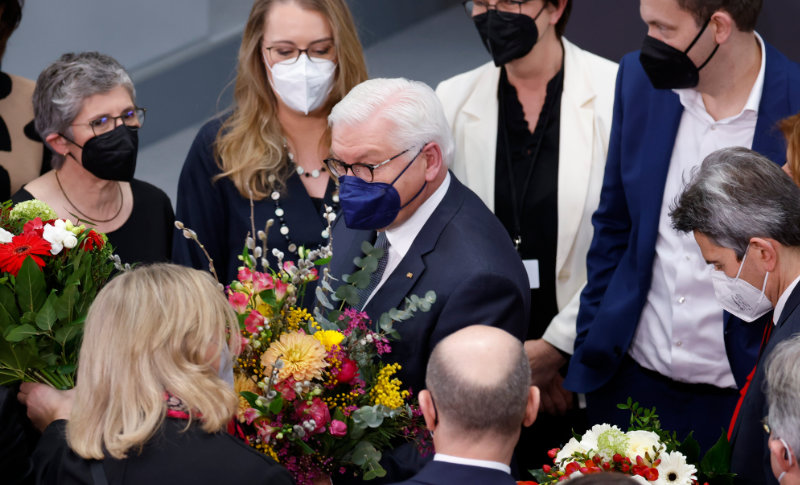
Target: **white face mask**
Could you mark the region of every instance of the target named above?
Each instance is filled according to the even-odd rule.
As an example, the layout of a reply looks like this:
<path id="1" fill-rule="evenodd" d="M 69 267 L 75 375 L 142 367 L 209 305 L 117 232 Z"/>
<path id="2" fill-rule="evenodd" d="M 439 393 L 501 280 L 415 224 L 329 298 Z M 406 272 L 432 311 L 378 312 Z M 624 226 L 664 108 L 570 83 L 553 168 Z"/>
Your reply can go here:
<path id="1" fill-rule="evenodd" d="M 739 278 L 747 255 L 746 251 L 735 278 L 728 277 L 723 271 L 715 270 L 710 273 L 716 297 L 723 308 L 730 313 L 746 322 L 751 322 L 770 311 L 773 307 L 772 303 L 764 296 L 769 272 L 765 274 L 763 285 L 761 291 L 747 282 Z"/>
<path id="2" fill-rule="evenodd" d="M 270 66 L 265 58 L 265 64 L 272 75 L 270 81 L 272 88 L 289 108 L 306 114 L 320 107 L 325 101 L 333 86 L 337 64 L 332 61 L 323 59 L 310 60 L 304 52 L 296 61 L 283 61 Z"/>

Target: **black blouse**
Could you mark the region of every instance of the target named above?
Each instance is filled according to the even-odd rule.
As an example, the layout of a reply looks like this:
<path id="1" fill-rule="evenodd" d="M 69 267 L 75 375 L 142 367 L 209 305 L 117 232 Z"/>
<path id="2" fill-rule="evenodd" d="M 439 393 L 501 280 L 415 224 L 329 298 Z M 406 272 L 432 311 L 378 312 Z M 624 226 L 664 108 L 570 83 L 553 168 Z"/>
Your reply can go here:
<path id="1" fill-rule="evenodd" d="M 557 197 L 561 98 L 563 87 L 563 67 L 549 82 L 546 89 L 546 98 L 533 133 L 531 133 L 515 88 L 509 83 L 505 69 L 501 69 L 498 91 L 499 112 L 495 174 L 495 213 L 506 228 L 513 240 L 519 240 L 518 251 L 523 260 L 538 259 L 540 288 L 531 290 L 531 320 L 528 339 L 540 338 L 552 319 L 558 312 L 555 288 L 555 263 L 557 250 L 558 212 Z"/>

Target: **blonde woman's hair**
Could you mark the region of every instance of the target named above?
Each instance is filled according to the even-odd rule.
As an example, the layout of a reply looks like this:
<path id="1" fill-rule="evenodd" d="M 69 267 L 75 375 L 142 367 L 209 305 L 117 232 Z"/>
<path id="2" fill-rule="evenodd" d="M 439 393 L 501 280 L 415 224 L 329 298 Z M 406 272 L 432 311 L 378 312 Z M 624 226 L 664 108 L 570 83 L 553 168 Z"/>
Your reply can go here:
<path id="1" fill-rule="evenodd" d="M 186 426 L 197 420 L 204 431 L 211 433 L 223 429 L 234 414 L 238 400 L 232 389 L 219 377 L 217 369 L 223 355 L 237 354 L 241 344 L 235 315 L 221 290 L 208 273 L 168 263 L 140 267 L 116 277 L 100 291 L 87 316 L 77 375 L 77 383 L 73 410 L 67 425 L 67 440 L 72 450 L 85 459 L 103 459 L 105 449 L 113 458 L 124 458 L 132 449 L 137 453 L 162 424 L 167 410 L 165 396 L 167 391 L 182 401 L 191 416 Z"/>
<path id="2" fill-rule="evenodd" d="M 232 113 L 222 125 L 215 141 L 215 156 L 222 172 L 217 178 L 229 177 L 243 197 L 253 196 L 256 200 L 263 199 L 273 191 L 282 189 L 289 172 L 285 159 L 282 131 L 277 116 L 277 100 L 268 80 L 262 53 L 262 41 L 266 23 L 266 17 L 275 3 L 294 3 L 304 9 L 321 13 L 331 24 L 337 56 L 337 77 L 325 106 L 326 113 L 353 87 L 368 78 L 362 50 L 351 14 L 344 0 L 256 0 L 249 15 L 238 56 L 238 65 L 234 91 L 234 107 Z M 329 131 L 320 143 L 326 146 L 330 144 Z"/>

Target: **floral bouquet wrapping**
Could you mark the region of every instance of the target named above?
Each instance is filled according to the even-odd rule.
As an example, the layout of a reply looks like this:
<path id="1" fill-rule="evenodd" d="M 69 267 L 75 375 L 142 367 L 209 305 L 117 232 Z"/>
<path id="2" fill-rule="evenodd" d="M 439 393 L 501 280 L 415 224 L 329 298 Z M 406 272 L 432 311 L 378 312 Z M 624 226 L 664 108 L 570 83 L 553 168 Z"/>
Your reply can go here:
<path id="1" fill-rule="evenodd" d="M 318 268 L 331 259 L 329 246 L 310 252 L 300 248 L 298 263 L 282 262 L 283 254 L 273 251 L 278 261 L 278 269 L 270 269 L 262 256 L 266 250 L 265 234 L 259 231 L 264 247 L 255 247 L 253 239 L 249 238 L 242 259 L 245 264 L 228 290 L 229 302 L 238 314 L 243 340 L 243 349 L 235 369 L 235 388 L 240 397 L 238 416 L 242 433 L 250 445 L 276 459 L 292 473 L 298 484 L 308 484 L 318 478 L 340 474 L 361 475 L 364 480 L 386 475 L 379 462 L 383 451 L 397 438 L 414 440 L 424 435 L 421 414 L 409 401 L 410 395 L 395 375 L 401 366 L 382 362 L 382 358 L 391 352 L 390 337 L 396 333 L 389 325 L 379 332 L 373 331 L 367 314 L 346 308 L 344 299 L 338 309 L 334 309 L 323 288 L 331 291 L 331 299 L 338 300 L 336 294 L 351 295 L 358 291 L 354 282 L 347 289 L 334 293 L 326 277 L 317 289 L 326 307 L 333 310 L 324 318 L 318 308 L 312 313 L 295 305 L 302 297 L 307 284 L 318 279 Z M 363 261 L 380 255 L 369 244 L 370 252 Z M 256 270 L 256 258 L 260 258 L 264 273 Z M 411 314 L 400 312 L 398 316 L 406 318 Z"/>
<path id="2" fill-rule="evenodd" d="M 604 424 L 595 425 L 581 436 L 576 436 L 560 449 L 553 449 L 548 452 L 554 464 L 531 472 L 540 484 L 554 483 L 594 473 L 615 472 L 629 475 L 641 484 L 670 485 L 694 485 L 699 483 L 730 484 L 734 476 L 730 472 L 730 447 L 724 434 L 708 452 L 703 459 L 699 461 L 700 447 L 690 434 L 683 442 L 678 441 L 675 434 L 662 430 L 655 409 L 642 408 L 629 398 L 627 404 L 620 404 L 618 408 L 631 410 L 631 428 L 626 432 L 615 426 Z"/>
<path id="3" fill-rule="evenodd" d="M 74 374 L 86 313 L 97 292 L 107 281 L 114 267 L 111 257 L 112 250 L 104 235 L 82 225 L 76 227 L 69 221 L 58 219 L 54 211 L 43 202 L 34 200 L 20 203 L 11 209 L 9 202 L 0 207 L 0 384 L 27 381 L 47 383 L 59 389 L 68 389 L 74 386 Z"/>

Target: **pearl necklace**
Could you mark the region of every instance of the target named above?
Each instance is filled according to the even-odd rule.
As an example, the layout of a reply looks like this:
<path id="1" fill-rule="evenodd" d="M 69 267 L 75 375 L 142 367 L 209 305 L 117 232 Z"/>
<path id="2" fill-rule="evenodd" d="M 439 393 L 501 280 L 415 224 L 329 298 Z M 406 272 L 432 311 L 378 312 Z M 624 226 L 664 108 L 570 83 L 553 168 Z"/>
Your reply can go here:
<path id="1" fill-rule="evenodd" d="M 287 248 L 291 253 L 296 253 L 298 247 L 297 244 L 292 241 L 289 235 L 290 231 L 285 219 L 285 211 L 280 204 L 280 193 L 277 191 L 273 191 L 271 195 L 275 207 L 274 212 L 279 220 L 279 232 L 285 239 L 287 243 Z M 338 209 L 339 198 L 337 190 L 332 196 L 333 204 L 334 202 L 333 212 L 322 217 L 331 217 L 330 221 L 331 223 L 336 216 Z M 321 244 L 317 247 L 321 247 L 325 246 L 330 235 L 326 226 L 320 234 L 322 238 L 327 241 Z"/>
<path id="2" fill-rule="evenodd" d="M 315 169 L 309 172 L 295 162 L 294 158 L 294 154 L 290 151 L 288 145 L 285 140 L 283 146 L 286 153 L 287 153 L 287 157 L 290 162 L 295 165 L 295 170 L 298 175 L 308 177 L 318 178 L 324 173 L 328 171 L 323 163 L 320 169 Z"/>

